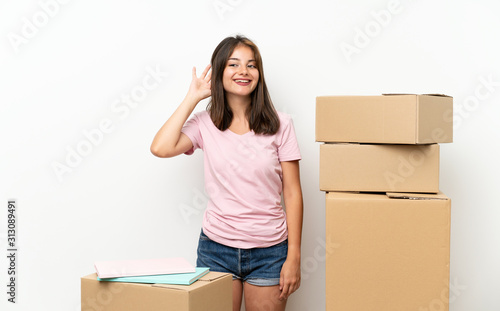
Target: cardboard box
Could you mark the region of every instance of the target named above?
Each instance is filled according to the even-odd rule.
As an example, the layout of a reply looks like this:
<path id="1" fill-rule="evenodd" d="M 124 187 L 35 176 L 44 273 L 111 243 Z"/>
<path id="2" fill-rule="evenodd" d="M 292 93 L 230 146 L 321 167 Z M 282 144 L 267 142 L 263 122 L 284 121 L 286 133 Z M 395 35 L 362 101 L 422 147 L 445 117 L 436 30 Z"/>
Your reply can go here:
<path id="1" fill-rule="evenodd" d="M 326 260 L 326 311 L 337 311 L 381 310 L 386 311 L 419 310 L 448 310 L 450 254 L 450 216 L 451 200 L 442 194 L 434 195 L 404 194 L 399 198 L 389 197 L 393 194 L 372 194 L 338 193 L 326 193 L 326 240 L 331 245 L 327 247 Z"/>
<path id="2" fill-rule="evenodd" d="M 224 273 L 210 272 L 189 286 L 183 285 L 149 284 L 135 283 L 99 282 L 95 273 L 81 278 L 81 311 L 88 311 L 94 310 L 107 311 L 201 311 L 232 311 L 232 275 Z"/>
<path id="3" fill-rule="evenodd" d="M 421 145 L 386 145 L 327 143 L 320 145 L 320 190 L 325 191 L 336 191 L 409 192 L 437 193 L 439 189 L 439 144 Z"/>
<path id="4" fill-rule="evenodd" d="M 453 98 L 445 95 L 411 95 L 406 95 L 354 96 L 321 96 L 316 98 L 316 141 L 325 142 L 349 142 L 372 143 L 407 144 L 450 143 L 453 139 Z"/>

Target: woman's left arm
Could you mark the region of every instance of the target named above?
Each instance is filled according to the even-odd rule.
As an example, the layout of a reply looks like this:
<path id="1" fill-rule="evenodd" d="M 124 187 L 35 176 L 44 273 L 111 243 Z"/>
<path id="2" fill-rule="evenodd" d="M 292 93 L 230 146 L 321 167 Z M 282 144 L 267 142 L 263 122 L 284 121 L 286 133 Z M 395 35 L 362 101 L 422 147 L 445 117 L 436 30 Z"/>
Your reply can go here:
<path id="1" fill-rule="evenodd" d="M 283 197 L 286 210 L 286 214 L 288 229 L 288 249 L 287 258 L 282 268 L 280 278 L 280 289 L 281 291 L 280 300 L 285 299 L 291 294 L 299 288 L 301 279 L 301 264 L 300 260 L 301 256 L 301 242 L 303 215 L 303 201 L 300 180 L 299 160 L 291 161 L 281 162 L 283 181 Z"/>

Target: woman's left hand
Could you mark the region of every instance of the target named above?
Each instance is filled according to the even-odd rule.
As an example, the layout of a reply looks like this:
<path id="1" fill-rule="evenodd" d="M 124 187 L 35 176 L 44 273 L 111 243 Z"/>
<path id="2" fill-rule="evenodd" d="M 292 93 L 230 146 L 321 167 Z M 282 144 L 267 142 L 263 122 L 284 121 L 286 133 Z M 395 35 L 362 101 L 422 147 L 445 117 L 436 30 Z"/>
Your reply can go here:
<path id="1" fill-rule="evenodd" d="M 281 300 L 286 299 L 294 292 L 300 287 L 301 277 L 300 260 L 292 259 L 287 258 L 282 267 L 280 275 L 280 289 L 281 293 L 279 299 Z"/>

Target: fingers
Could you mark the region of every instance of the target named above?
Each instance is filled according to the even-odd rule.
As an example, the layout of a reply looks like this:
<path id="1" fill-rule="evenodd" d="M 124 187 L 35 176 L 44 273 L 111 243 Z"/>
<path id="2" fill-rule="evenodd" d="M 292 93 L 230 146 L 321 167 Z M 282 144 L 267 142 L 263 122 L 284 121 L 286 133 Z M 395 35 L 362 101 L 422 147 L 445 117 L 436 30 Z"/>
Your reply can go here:
<path id="1" fill-rule="evenodd" d="M 281 295 L 280 293 L 279 300 L 281 301 L 287 299 L 288 297 L 291 293 L 289 293 L 289 288 L 286 284 L 281 290 Z"/>
<path id="2" fill-rule="evenodd" d="M 280 291 L 282 291 L 284 286 L 284 278 L 283 273 L 280 273 L 280 277 L 279 286 Z"/>
<path id="3" fill-rule="evenodd" d="M 206 78 L 207 76 L 207 74 L 211 67 L 210 63 L 204 70 L 200 76 L 200 78 Z M 196 72 L 196 68 L 197 67 L 193 66 L 192 71 L 192 75 L 193 77 L 197 77 Z M 209 75 L 210 77 L 211 75 L 211 71 Z"/>
<path id="4" fill-rule="evenodd" d="M 283 300 L 288 298 L 295 290 L 293 289 L 292 285 L 288 284 L 285 284 L 283 288 L 279 297 L 279 300 Z"/>
<path id="5" fill-rule="evenodd" d="M 212 73 L 211 69 L 210 71 L 206 77 L 205 80 L 206 82 L 210 82 L 212 74 Z"/>
<path id="6" fill-rule="evenodd" d="M 300 263 L 292 261 L 285 261 L 282 268 L 280 275 L 280 281 L 279 288 L 281 292 L 278 300 L 283 300 L 288 298 L 291 294 L 299 288 L 300 284 Z"/>
<path id="7" fill-rule="evenodd" d="M 210 80 L 211 74 L 207 77 L 207 74 L 211 67 L 211 65 L 208 65 L 203 72 L 200 77 L 201 78 L 202 78 L 206 81 L 207 81 Z M 207 79 L 208 77 L 208 80 Z"/>
<path id="8" fill-rule="evenodd" d="M 209 72 L 210 68 L 211 70 L 211 65 L 208 65 L 204 70 L 200 76 L 200 79 L 202 79 L 206 82 L 210 82 L 212 73 L 212 71 Z M 194 80 L 198 79 L 196 72 L 196 67 L 193 67 L 192 70 L 192 79 Z"/>
<path id="9" fill-rule="evenodd" d="M 281 292 L 280 296 L 279 297 L 280 302 L 281 300 L 286 299 L 285 296 L 284 291 L 284 287 L 285 283 L 283 273 L 281 273 L 280 276 L 279 288 Z"/>
<path id="10" fill-rule="evenodd" d="M 286 299 L 294 292 L 300 287 L 300 279 L 295 279 L 285 278 L 282 274 L 280 277 L 280 287 L 281 293 L 278 300 L 282 300 Z"/>

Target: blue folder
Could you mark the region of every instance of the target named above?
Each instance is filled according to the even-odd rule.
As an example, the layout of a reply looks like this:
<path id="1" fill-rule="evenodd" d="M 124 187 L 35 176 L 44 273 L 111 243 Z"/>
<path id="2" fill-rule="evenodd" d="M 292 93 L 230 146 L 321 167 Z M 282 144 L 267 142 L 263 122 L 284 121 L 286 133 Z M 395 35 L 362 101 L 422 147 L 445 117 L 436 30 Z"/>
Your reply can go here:
<path id="1" fill-rule="evenodd" d="M 209 268 L 203 267 L 195 267 L 196 271 L 193 273 L 166 274 L 159 275 L 141 276 L 120 277 L 112 278 L 96 278 L 100 281 L 123 282 L 136 283 L 161 284 L 187 285 L 191 284 L 209 272 Z"/>

